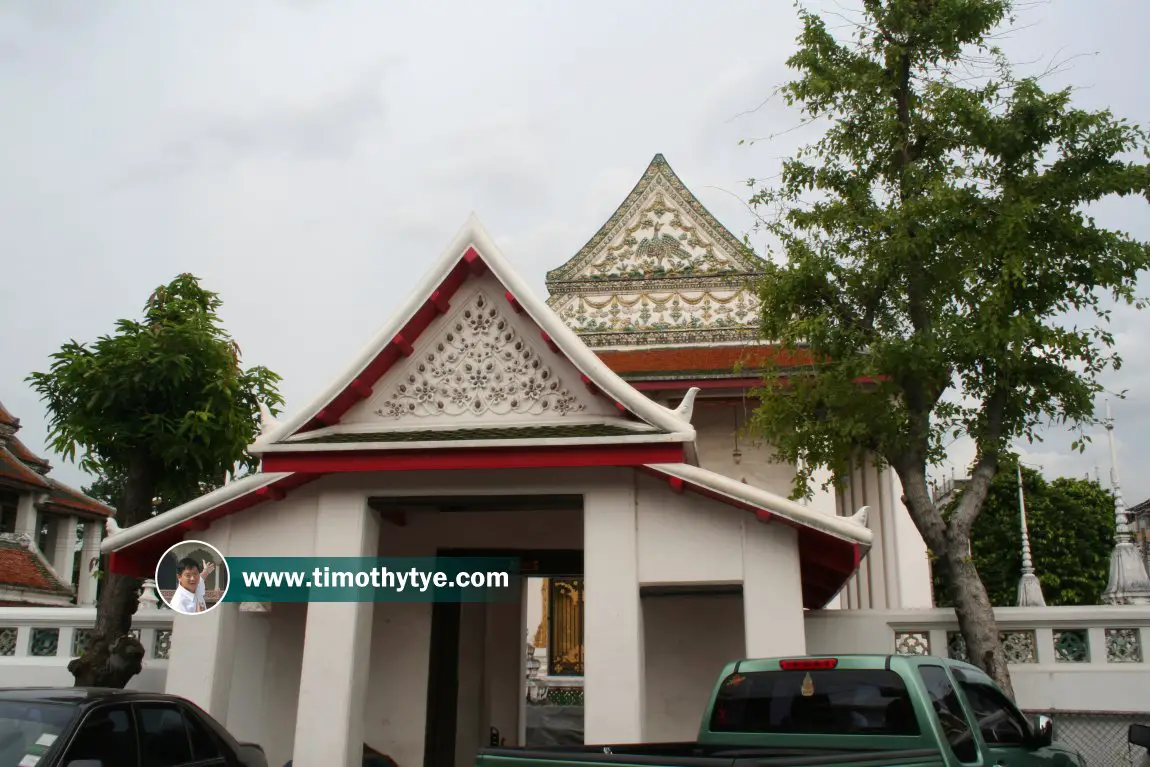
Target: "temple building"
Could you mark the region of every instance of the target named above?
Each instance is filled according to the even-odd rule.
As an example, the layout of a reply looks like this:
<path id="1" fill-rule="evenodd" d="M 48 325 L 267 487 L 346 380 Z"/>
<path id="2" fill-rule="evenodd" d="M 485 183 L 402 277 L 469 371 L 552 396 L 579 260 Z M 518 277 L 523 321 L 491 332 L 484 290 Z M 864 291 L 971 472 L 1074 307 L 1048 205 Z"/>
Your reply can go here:
<path id="1" fill-rule="evenodd" d="M 0 404 L 0 606 L 62 606 L 95 604 L 97 593 L 97 570 L 105 521 L 115 513 L 111 508 L 48 476 L 51 466 L 47 461 L 31 452 L 16 435 L 20 428 L 20 421 Z"/>
<path id="2" fill-rule="evenodd" d="M 796 468 L 773 461 L 771 448 L 745 434 L 758 375 L 768 362 L 802 369 L 803 355 L 781 360 L 772 345 L 758 342 L 755 280 L 764 264 L 709 214 L 658 155 L 625 201 L 579 253 L 547 275 L 548 300 L 537 296 L 473 215 L 397 311 L 323 392 L 278 420 L 265 413 L 263 433 L 249 450 L 261 459 L 261 470 L 105 539 L 110 569 L 149 579 L 167 548 L 187 539 L 208 542 L 228 556 L 516 557 L 525 576 L 521 599 L 488 603 L 224 603 L 204 616 L 175 615 L 166 689 L 201 704 L 241 739 L 263 744 L 270 764 L 354 765 L 364 742 L 406 767 L 471 767 L 476 748 L 491 743 L 524 744 L 529 736 L 529 678 L 560 707 L 580 708 L 582 738 L 589 743 L 687 740 L 697 730 L 699 710 L 722 666 L 733 658 L 805 653 L 805 611 L 930 606 L 926 551 L 900 503 L 896 479 L 869 460 L 844 479 L 842 491 L 804 504 L 786 499 Z"/>

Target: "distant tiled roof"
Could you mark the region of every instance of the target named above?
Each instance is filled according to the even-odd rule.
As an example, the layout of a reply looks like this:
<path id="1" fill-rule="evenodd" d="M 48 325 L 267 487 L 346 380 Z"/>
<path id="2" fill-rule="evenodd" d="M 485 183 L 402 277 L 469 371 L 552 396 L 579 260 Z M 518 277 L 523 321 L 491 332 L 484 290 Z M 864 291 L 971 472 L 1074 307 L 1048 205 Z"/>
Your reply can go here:
<path id="1" fill-rule="evenodd" d="M 774 346 L 752 345 L 661 347 L 598 351 L 597 356 L 618 375 L 628 380 L 653 379 L 670 379 L 684 377 L 748 377 L 770 365 L 792 368 L 810 366 L 812 359 L 807 352 L 785 352 Z"/>
<path id="2" fill-rule="evenodd" d="M 0 484 L 9 484 L 13 483 L 34 488 L 47 490 L 50 486 L 47 479 L 31 469 L 7 448 L 0 447 Z"/>
<path id="3" fill-rule="evenodd" d="M 40 473 L 45 473 L 51 469 L 50 462 L 32 453 L 17 437 L 10 437 L 7 443 L 7 449 L 11 452 L 24 463 Z"/>
<path id="4" fill-rule="evenodd" d="M 78 512 L 97 515 L 105 517 L 114 516 L 114 509 L 70 487 L 51 478 L 47 478 L 51 486 L 47 507 L 64 512 Z"/>
<path id="5" fill-rule="evenodd" d="M 1139 515 L 1150 513 L 1150 499 L 1148 499 L 1134 506 L 1128 508 L 1128 513 Z"/>
<path id="6" fill-rule="evenodd" d="M 0 537 L 0 587 L 16 588 L 42 592 L 46 594 L 68 596 L 72 594 L 71 587 L 59 580 L 47 566 L 35 550 L 26 547 L 19 542 L 8 537 Z"/>

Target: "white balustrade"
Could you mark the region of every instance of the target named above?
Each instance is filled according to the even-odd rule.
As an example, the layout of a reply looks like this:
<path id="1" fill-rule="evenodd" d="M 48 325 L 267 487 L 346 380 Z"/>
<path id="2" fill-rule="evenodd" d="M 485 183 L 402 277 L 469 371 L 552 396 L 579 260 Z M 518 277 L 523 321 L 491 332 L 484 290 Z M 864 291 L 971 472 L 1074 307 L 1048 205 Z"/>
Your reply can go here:
<path id="1" fill-rule="evenodd" d="M 1145 707 L 1145 691 L 1150 688 L 1150 606 L 1092 606 L 1088 607 L 1015 607 L 995 609 L 996 620 L 1020 705 L 1030 709 L 1072 709 L 1084 711 L 1135 711 Z M 811 654 L 870 653 L 939 656 L 968 661 L 966 650 L 953 609 L 885 611 L 809 611 L 806 617 L 807 647 Z"/>

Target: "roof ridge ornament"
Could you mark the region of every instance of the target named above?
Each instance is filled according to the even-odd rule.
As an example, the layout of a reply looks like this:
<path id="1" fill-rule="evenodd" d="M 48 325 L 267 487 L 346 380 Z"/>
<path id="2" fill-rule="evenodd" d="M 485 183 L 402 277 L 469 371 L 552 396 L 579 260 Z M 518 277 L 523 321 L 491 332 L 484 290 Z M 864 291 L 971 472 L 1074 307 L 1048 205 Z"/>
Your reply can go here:
<path id="1" fill-rule="evenodd" d="M 864 528 L 868 528 L 868 519 L 870 508 L 869 506 L 863 506 L 854 514 L 848 518 L 848 521 Z"/>
<path id="2" fill-rule="evenodd" d="M 267 434 L 280 425 L 280 423 L 273 415 L 269 407 L 265 401 L 259 401 L 260 419 L 260 432 L 261 436 Z"/>
<path id="3" fill-rule="evenodd" d="M 673 412 L 680 418 L 688 424 L 692 422 L 693 411 L 695 400 L 701 389 L 698 387 L 691 387 L 686 393 L 682 401 Z"/>

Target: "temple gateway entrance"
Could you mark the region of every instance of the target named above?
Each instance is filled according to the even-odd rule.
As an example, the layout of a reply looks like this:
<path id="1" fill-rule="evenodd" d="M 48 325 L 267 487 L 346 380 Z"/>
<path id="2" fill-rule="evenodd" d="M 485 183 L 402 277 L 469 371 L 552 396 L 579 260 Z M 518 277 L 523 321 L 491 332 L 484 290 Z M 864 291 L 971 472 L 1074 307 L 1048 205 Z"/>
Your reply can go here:
<path id="1" fill-rule="evenodd" d="M 424 767 L 472 767 L 476 750 L 489 745 L 536 745 L 549 737 L 548 718 L 560 717 L 570 730 L 574 724 L 582 744 L 582 678 L 569 673 L 565 677 L 578 684 L 571 686 L 571 700 L 531 698 L 533 644 L 527 643 L 528 653 L 524 654 L 524 635 L 538 633 L 536 627 L 529 625 L 533 593 L 541 584 L 576 583 L 582 585 L 583 551 L 576 549 L 529 550 L 523 549 L 438 549 L 439 557 L 512 557 L 519 560 L 522 577 L 521 599 L 514 602 L 488 603 L 437 603 L 432 606 L 424 759 Z M 582 628 L 580 608 L 577 625 L 562 624 L 565 638 L 577 639 L 574 651 L 580 665 L 563 667 L 582 673 Z"/>

